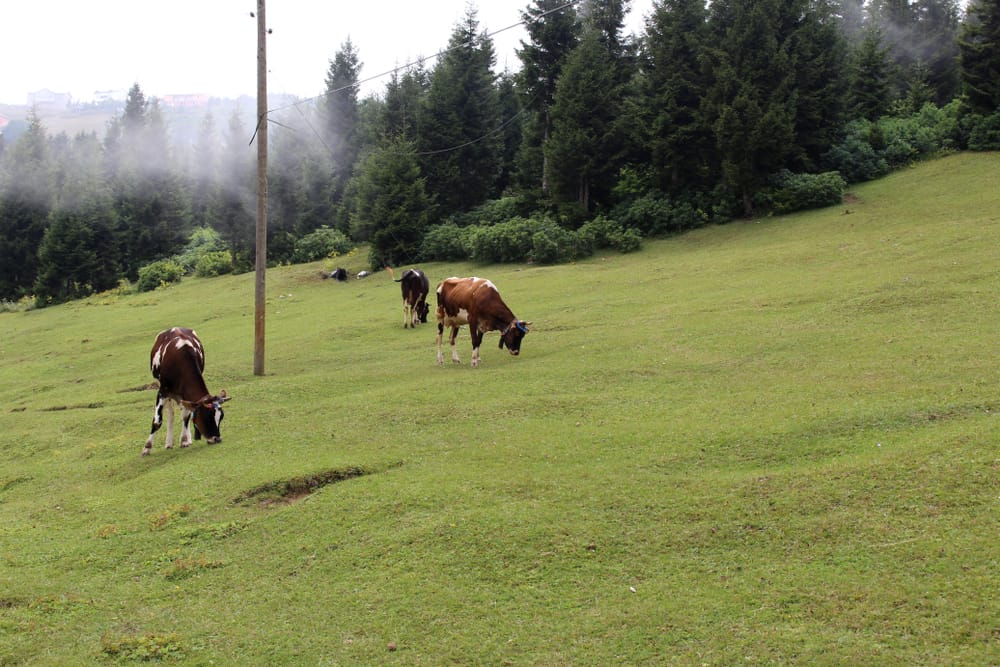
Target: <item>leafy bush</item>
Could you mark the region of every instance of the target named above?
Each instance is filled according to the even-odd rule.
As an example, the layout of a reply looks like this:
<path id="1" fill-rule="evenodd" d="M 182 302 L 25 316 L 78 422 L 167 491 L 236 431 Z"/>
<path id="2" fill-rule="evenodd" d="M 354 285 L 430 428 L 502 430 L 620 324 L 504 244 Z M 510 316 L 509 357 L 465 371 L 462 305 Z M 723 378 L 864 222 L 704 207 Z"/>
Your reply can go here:
<path id="1" fill-rule="evenodd" d="M 468 212 L 454 216 L 452 222 L 462 227 L 470 226 L 493 225 L 508 221 L 526 213 L 526 204 L 523 197 L 512 196 L 488 201 Z"/>
<path id="2" fill-rule="evenodd" d="M 872 121 L 861 119 L 848 124 L 844 140 L 832 148 L 825 156 L 825 162 L 841 174 L 847 181 L 852 183 L 873 180 L 890 172 L 889 164 L 875 149 L 871 142 Z"/>
<path id="3" fill-rule="evenodd" d="M 795 174 L 783 169 L 772 181 L 774 187 L 769 193 L 770 204 L 775 212 L 782 213 L 825 207 L 841 203 L 846 187 L 846 180 L 836 171 L 817 174 Z"/>
<path id="4" fill-rule="evenodd" d="M 463 260 L 468 259 L 471 254 L 471 236 L 475 228 L 461 228 L 452 222 L 432 226 L 426 233 L 422 242 L 420 255 L 424 261 L 436 261 Z"/>
<path id="5" fill-rule="evenodd" d="M 301 263 L 319 260 L 329 256 L 333 253 L 341 254 L 349 251 L 353 246 L 350 240 L 340 231 L 326 226 L 323 226 L 295 241 L 291 261 L 295 263 Z"/>
<path id="6" fill-rule="evenodd" d="M 542 264 L 552 264 L 571 261 L 591 255 L 593 251 L 593 247 L 586 236 L 560 227 L 550 220 L 539 221 L 538 230 L 532 235 L 532 247 L 529 258 L 531 261 Z"/>
<path id="7" fill-rule="evenodd" d="M 195 274 L 200 277 L 211 277 L 230 273 L 233 269 L 231 257 L 228 251 L 217 251 L 204 254 L 199 258 L 195 265 L 194 270 Z"/>
<path id="8" fill-rule="evenodd" d="M 165 259 L 153 262 L 139 269 L 136 289 L 140 292 L 151 291 L 163 285 L 179 281 L 186 273 L 185 267 L 175 259 Z"/>
<path id="9" fill-rule="evenodd" d="M 940 108 L 932 104 L 925 104 L 918 112 L 902 116 L 887 116 L 873 122 L 863 119 L 853 121 L 846 126 L 844 138 L 823 157 L 827 165 L 840 173 L 850 183 L 871 180 L 884 175 L 893 169 L 904 166 L 938 151 L 958 148 L 962 143 L 959 104 L 952 103 Z"/>
<path id="10" fill-rule="evenodd" d="M 184 266 L 187 271 L 195 270 L 201 258 L 208 254 L 225 250 L 225 244 L 217 231 L 209 227 L 196 228 L 191 234 L 188 243 L 177 258 L 178 262 Z"/>
<path id="11" fill-rule="evenodd" d="M 472 259 L 488 263 L 505 263 L 523 261 L 529 258 L 532 248 L 534 234 L 537 229 L 537 220 L 522 218 L 516 218 L 506 222 L 486 227 L 477 227 L 471 238 Z"/>
<path id="12" fill-rule="evenodd" d="M 704 218 L 688 201 L 675 201 L 663 193 L 652 191 L 614 210 L 613 214 L 624 229 L 633 229 L 646 236 L 657 236 L 680 232 L 697 227 L 704 223 Z"/>
<path id="13" fill-rule="evenodd" d="M 971 126 L 968 141 L 968 149 L 975 151 L 981 151 L 1000 150 L 1000 110 L 988 116 L 971 116 L 969 121 Z"/>
<path id="14" fill-rule="evenodd" d="M 597 247 L 615 248 L 623 252 L 630 252 L 640 248 L 642 236 L 635 230 L 626 230 L 615 221 L 600 217 L 586 223 L 578 230 L 574 231 L 561 226 L 549 217 L 542 216 L 529 218 L 516 218 L 489 226 L 458 227 L 453 221 L 432 227 L 424 237 L 420 256 L 426 261 L 449 261 L 471 259 L 485 263 L 533 262 L 547 264 L 566 262 L 590 256 Z"/>

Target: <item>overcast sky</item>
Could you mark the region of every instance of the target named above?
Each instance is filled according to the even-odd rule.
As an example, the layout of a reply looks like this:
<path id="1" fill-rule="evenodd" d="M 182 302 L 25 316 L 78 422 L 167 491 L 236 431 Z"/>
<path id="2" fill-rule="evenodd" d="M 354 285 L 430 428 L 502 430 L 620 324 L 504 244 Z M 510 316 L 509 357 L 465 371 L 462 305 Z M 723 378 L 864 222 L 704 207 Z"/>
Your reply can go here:
<path id="1" fill-rule="evenodd" d="M 194 93 L 233 97 L 256 92 L 256 20 L 249 15 L 256 10 L 257 0 L 91 0 L 4 0 L 0 41 L 0 103 L 25 104 L 28 93 L 44 89 L 71 94 L 75 100 L 90 101 L 96 91 L 126 90 L 137 81 L 147 97 Z M 467 0 L 270 0 L 266 6 L 267 22 L 273 32 L 268 39 L 269 93 L 290 93 L 305 98 L 323 93 L 328 65 L 349 36 L 358 51 L 363 65 L 361 79 L 373 77 L 421 57 L 430 57 L 445 48 L 456 23 L 465 15 Z M 480 0 L 475 3 L 481 29 L 493 33 L 519 23 L 521 11 L 529 5 L 529 0 Z M 498 70 L 519 68 L 514 50 L 526 36 L 522 26 L 494 34 Z M 644 16 L 650 12 L 653 0 L 633 0 L 625 32 L 641 32 Z M 363 93 L 384 91 L 385 77 L 363 85 Z"/>

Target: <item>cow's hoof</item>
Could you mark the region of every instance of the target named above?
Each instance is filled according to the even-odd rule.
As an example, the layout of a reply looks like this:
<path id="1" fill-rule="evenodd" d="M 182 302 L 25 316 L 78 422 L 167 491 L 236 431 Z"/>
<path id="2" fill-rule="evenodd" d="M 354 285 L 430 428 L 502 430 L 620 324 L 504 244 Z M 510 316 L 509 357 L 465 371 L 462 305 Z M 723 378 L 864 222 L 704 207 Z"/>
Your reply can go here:
<path id="1" fill-rule="evenodd" d="M 142 457 L 149 456 L 151 452 L 149 449 L 146 449 L 144 448 L 141 453 L 141 455 Z"/>

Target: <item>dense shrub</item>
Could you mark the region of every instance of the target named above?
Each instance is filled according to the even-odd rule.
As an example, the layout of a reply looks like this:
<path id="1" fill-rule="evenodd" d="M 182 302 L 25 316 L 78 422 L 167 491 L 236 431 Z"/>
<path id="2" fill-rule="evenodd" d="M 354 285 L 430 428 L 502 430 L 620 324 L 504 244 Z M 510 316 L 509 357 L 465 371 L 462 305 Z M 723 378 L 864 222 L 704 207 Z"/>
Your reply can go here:
<path id="1" fill-rule="evenodd" d="M 205 255 L 225 250 L 225 245 L 219 233 L 213 229 L 208 227 L 194 229 L 187 244 L 176 259 L 188 271 L 195 271 L 200 259 Z"/>
<path id="2" fill-rule="evenodd" d="M 969 120 L 970 128 L 968 140 L 968 149 L 976 151 L 1000 150 L 1000 110 L 988 116 L 971 116 Z"/>
<path id="3" fill-rule="evenodd" d="M 890 168 L 887 162 L 876 150 L 872 143 L 871 131 L 874 125 L 871 121 L 861 119 L 848 124 L 843 141 L 833 147 L 825 156 L 826 163 L 841 174 L 849 183 L 861 182 L 875 179 L 888 173 Z"/>
<path id="4" fill-rule="evenodd" d="M 468 212 L 455 215 L 452 221 L 460 227 L 498 224 L 523 215 L 527 213 L 526 203 L 524 197 L 512 196 L 488 201 Z"/>
<path id="5" fill-rule="evenodd" d="M 635 230 L 645 236 L 657 236 L 681 232 L 704 224 L 705 220 L 691 203 L 672 199 L 663 193 L 652 191 L 624 205 L 614 208 L 613 217 L 620 222 L 623 228 Z"/>
<path id="6" fill-rule="evenodd" d="M 135 288 L 140 292 L 151 291 L 163 285 L 179 281 L 186 273 L 185 267 L 175 259 L 166 259 L 153 262 L 139 269 Z"/>
<path id="7" fill-rule="evenodd" d="M 628 253 L 640 248 L 642 236 L 635 230 L 626 230 L 617 222 L 601 217 L 586 223 L 577 231 L 563 227 L 548 217 L 517 218 L 487 226 L 460 227 L 451 222 L 432 227 L 424 237 L 420 255 L 424 261 L 449 261 L 470 259 L 485 263 L 533 262 L 543 264 L 567 262 L 589 256 L 599 247 L 612 248 Z"/>
<path id="8" fill-rule="evenodd" d="M 818 174 L 795 174 L 785 170 L 772 179 L 772 188 L 768 193 L 769 205 L 776 213 L 785 213 L 829 206 L 841 203 L 846 187 L 846 181 L 837 171 Z"/>
<path id="9" fill-rule="evenodd" d="M 468 259 L 471 254 L 471 233 L 475 228 L 461 228 L 452 222 L 432 226 L 424 236 L 419 254 L 423 261 L 451 261 Z"/>
<path id="10" fill-rule="evenodd" d="M 524 261 L 529 258 L 532 249 L 533 237 L 538 228 L 538 220 L 521 218 L 515 218 L 503 223 L 476 228 L 471 237 L 471 258 L 480 262 L 504 263 Z"/>
<path id="11" fill-rule="evenodd" d="M 203 277 L 211 277 L 231 273 L 233 269 L 230 253 L 226 251 L 216 251 L 201 255 L 195 265 L 194 270 L 196 276 Z"/>
<path id="12" fill-rule="evenodd" d="M 850 183 L 872 180 L 938 151 L 958 148 L 962 144 L 959 117 L 959 104 L 953 103 L 940 108 L 928 103 L 918 112 L 903 116 L 887 116 L 875 121 L 862 119 L 853 121 L 846 126 L 844 138 L 823 157 L 828 167 L 839 172 Z"/>
<path id="13" fill-rule="evenodd" d="M 334 253 L 343 254 L 354 248 L 353 244 L 341 231 L 325 226 L 323 226 L 295 241 L 291 259 L 293 263 L 301 263 L 315 261 L 325 258 Z"/>

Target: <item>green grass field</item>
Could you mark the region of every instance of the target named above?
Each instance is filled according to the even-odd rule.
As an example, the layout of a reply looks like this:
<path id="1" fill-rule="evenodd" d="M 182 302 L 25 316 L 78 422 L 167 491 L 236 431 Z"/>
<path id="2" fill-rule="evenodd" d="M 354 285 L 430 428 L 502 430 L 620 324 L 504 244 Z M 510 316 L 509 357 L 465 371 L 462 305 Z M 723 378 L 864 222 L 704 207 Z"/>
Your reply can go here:
<path id="1" fill-rule="evenodd" d="M 462 365 L 435 366 L 435 325 L 404 331 L 398 286 L 384 273 L 342 284 L 319 279 L 320 268 L 362 268 L 364 255 L 268 271 L 266 376 L 253 376 L 253 275 L 191 280 L 151 293 L 103 297 L 0 317 L 0 665 L 91 665 L 155 660 L 183 665 L 987 665 L 1000 663 L 1000 410 L 997 332 L 1000 327 L 1000 154 L 959 154 L 856 187 L 845 205 L 799 215 L 735 223 L 647 243 L 639 254 L 608 254 L 566 266 L 422 265 L 433 283 L 452 274 L 489 276 L 517 316 L 535 323 L 517 358 L 497 349 L 497 333 L 486 335 L 479 369 L 471 369 L 468 330 L 458 336 Z M 151 456 L 140 458 L 155 403 L 147 362 L 155 333 L 174 324 L 195 327 L 206 345 L 208 387 L 230 392 L 220 445 L 164 450 L 162 429 Z"/>

